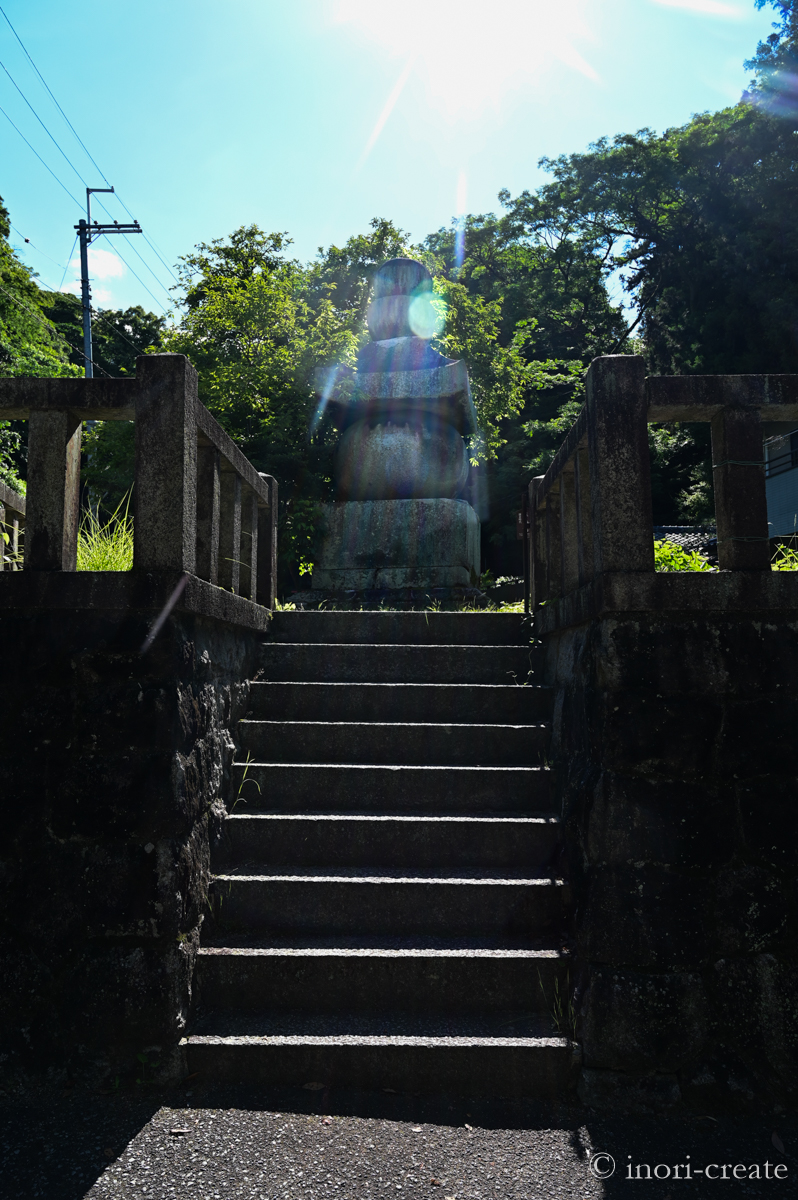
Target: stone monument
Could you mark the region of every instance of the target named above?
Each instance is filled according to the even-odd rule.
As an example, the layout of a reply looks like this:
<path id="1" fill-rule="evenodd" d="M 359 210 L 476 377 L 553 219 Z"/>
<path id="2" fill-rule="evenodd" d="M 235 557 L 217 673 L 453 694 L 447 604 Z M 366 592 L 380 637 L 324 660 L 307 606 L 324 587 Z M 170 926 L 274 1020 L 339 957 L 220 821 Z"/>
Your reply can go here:
<path id="1" fill-rule="evenodd" d="M 312 590 L 332 593 L 406 590 L 467 589 L 474 586 L 480 570 L 480 523 L 476 512 L 465 500 L 455 498 L 468 480 L 469 462 L 464 438 L 478 431 L 465 363 L 441 355 L 429 345 L 435 329 L 431 276 L 425 265 L 402 257 L 387 262 L 376 271 L 367 320 L 372 341 L 360 349 L 350 397 L 333 401 L 341 434 L 334 473 L 338 500 L 323 507 L 325 539 L 312 576 Z"/>

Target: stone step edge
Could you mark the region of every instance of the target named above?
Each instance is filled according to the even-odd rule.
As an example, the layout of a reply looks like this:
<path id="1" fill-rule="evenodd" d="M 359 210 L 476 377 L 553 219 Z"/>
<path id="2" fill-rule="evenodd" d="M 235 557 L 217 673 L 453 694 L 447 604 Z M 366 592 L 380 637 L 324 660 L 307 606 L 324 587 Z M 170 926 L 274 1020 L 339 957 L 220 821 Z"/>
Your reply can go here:
<path id="1" fill-rule="evenodd" d="M 553 813 L 529 814 L 517 814 L 510 812 L 505 815 L 476 815 L 462 814 L 454 815 L 438 814 L 422 815 L 395 813 L 334 813 L 324 812 L 284 813 L 276 812 L 230 813 L 225 817 L 225 824 L 229 821 L 329 821 L 383 823 L 397 822 L 411 824 L 446 823 L 477 824 L 558 826 L 562 824 L 561 817 Z"/>
<path id="2" fill-rule="evenodd" d="M 261 643 L 262 647 L 271 649 L 278 648 L 311 648 L 315 650 L 333 647 L 344 649 L 350 648 L 367 649 L 381 648 L 386 650 L 395 649 L 434 651 L 452 649 L 468 651 L 481 650 L 511 650 L 521 652 L 533 652 L 533 647 L 520 643 L 501 643 L 497 644 L 467 643 L 460 642 L 450 643 L 425 642 L 419 643 L 393 642 L 346 642 L 342 641 L 326 642 L 292 642 L 275 640 Z"/>
<path id="3" fill-rule="evenodd" d="M 569 950 L 489 949 L 400 948 L 296 947 L 250 947 L 200 946 L 197 953 L 201 957 L 238 957 L 253 958 L 262 957 L 277 958 L 281 957 L 298 958 L 304 957 L 319 958 L 400 958 L 417 959 L 430 958 L 453 959 L 472 959 L 553 960 L 570 962 L 573 956 Z"/>
<path id="4" fill-rule="evenodd" d="M 367 1035 L 237 1035 L 228 1036 L 208 1034 L 204 1035 L 190 1035 L 181 1039 L 180 1046 L 212 1045 L 227 1046 L 314 1046 L 323 1047 L 346 1046 L 404 1046 L 429 1048 L 468 1047 L 490 1048 L 495 1047 L 524 1049 L 551 1048 L 574 1052 L 579 1051 L 579 1044 L 566 1037 L 524 1038 L 449 1036 Z"/>
<path id="5" fill-rule="evenodd" d="M 524 878 L 502 877 L 476 878 L 465 876 L 423 876 L 383 875 L 363 876 L 340 874 L 309 874 L 305 875 L 244 873 L 238 874 L 223 873 L 211 876 L 211 883 L 256 882 L 265 884 L 289 882 L 313 884 L 350 884 L 411 885 L 514 887 L 547 887 L 564 888 L 568 886 L 566 880 L 551 878 Z"/>
<path id="6" fill-rule="evenodd" d="M 429 683 L 407 682 L 388 683 L 376 681 L 351 682 L 341 681 L 312 681 L 305 680 L 291 681 L 254 679 L 250 681 L 250 687 L 265 688 L 287 687 L 328 688 L 374 688 L 395 690 L 404 688 L 411 689 L 450 689 L 455 688 L 472 691 L 481 689 L 495 691 L 500 690 L 505 692 L 526 691 L 549 692 L 553 694 L 554 690 L 550 685 L 538 684 L 470 683 Z"/>
<path id="7" fill-rule="evenodd" d="M 334 763 L 300 762 L 281 763 L 265 762 L 250 759 L 245 761 L 235 760 L 231 767 L 268 769 L 273 770 L 318 769 L 382 771 L 440 771 L 457 772 L 461 771 L 510 772 L 519 772 L 552 773 L 548 767 L 537 765 L 505 765 L 457 764 L 453 765 L 437 764 L 406 764 Z"/>
<path id="8" fill-rule="evenodd" d="M 269 718 L 241 718 L 237 726 L 278 726 L 282 727 L 311 726 L 318 728 L 355 728 L 374 729 L 379 728 L 402 729 L 437 729 L 444 730 L 461 729 L 493 731 L 498 730 L 541 730 L 550 729 L 551 721 L 543 721 L 515 724 L 503 723 L 491 724 L 476 722 L 460 722 L 358 721 L 287 720 L 276 720 Z"/>

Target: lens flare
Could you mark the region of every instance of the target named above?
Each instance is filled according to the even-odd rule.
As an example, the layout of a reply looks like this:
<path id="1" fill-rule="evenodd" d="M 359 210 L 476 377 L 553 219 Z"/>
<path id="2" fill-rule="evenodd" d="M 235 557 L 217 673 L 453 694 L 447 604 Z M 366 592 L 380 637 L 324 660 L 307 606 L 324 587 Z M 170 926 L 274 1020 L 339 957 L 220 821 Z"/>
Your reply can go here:
<path id="1" fill-rule="evenodd" d="M 559 63 L 597 83 L 599 75 L 574 44 L 577 39 L 594 40 L 584 16 L 591 10 L 586 0 L 501 0 L 494 0 L 489 11 L 482 0 L 403 0 L 401 5 L 374 0 L 339 0 L 331 18 L 335 24 L 347 24 L 406 63 L 373 128 L 365 154 L 374 146 L 412 72 L 422 78 L 429 104 L 451 119 L 499 108 L 507 95 L 516 87 L 545 87 Z"/>
<path id="2" fill-rule="evenodd" d="M 442 299 L 429 292 L 422 292 L 411 300 L 408 312 L 408 322 L 415 337 L 430 339 L 441 333 L 445 324 L 445 304 Z"/>
<path id="3" fill-rule="evenodd" d="M 756 93 L 753 98 L 756 104 L 777 116 L 795 118 L 798 114 L 798 74 L 782 70 L 776 70 L 769 73 L 767 77 L 766 87 L 760 92 Z"/>
<path id="4" fill-rule="evenodd" d="M 467 210 L 467 178 L 464 170 L 460 170 L 458 177 L 455 212 L 456 218 L 454 257 L 455 265 L 458 270 L 462 267 L 465 256 L 465 217 Z"/>

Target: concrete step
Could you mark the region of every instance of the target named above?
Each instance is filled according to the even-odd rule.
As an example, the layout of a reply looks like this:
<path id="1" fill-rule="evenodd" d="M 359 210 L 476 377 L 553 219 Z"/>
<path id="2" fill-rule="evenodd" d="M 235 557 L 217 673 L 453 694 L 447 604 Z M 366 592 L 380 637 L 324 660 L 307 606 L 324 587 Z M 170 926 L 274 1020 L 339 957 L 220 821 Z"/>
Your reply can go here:
<path id="1" fill-rule="evenodd" d="M 205 918 L 209 933 L 217 942 L 225 930 L 249 935 L 301 931 L 323 934 L 472 936 L 479 935 L 514 935 L 526 937 L 560 934 L 563 930 L 566 887 L 562 880 L 546 877 L 527 878 L 468 874 L 453 875 L 426 873 L 330 872 L 326 874 L 297 871 L 289 875 L 276 874 L 263 867 L 248 873 L 225 874 L 214 877 L 209 892 L 213 915 Z"/>
<path id="2" fill-rule="evenodd" d="M 505 813 L 530 815 L 554 809 L 554 773 L 542 767 L 421 766 L 341 764 L 260 764 L 252 761 L 233 765 L 232 804 L 237 812 L 350 813 L 375 812 L 449 814 Z"/>
<path id="3" fill-rule="evenodd" d="M 542 680 L 542 670 L 534 675 L 532 654 L 529 647 L 508 645 L 367 644 L 313 643 L 298 644 L 273 642 L 261 644 L 260 664 L 265 680 L 289 682 L 299 681 L 377 683 L 524 684 Z"/>
<path id="4" fill-rule="evenodd" d="M 275 614 L 269 627 L 269 640 L 298 643 L 358 643 L 496 645 L 530 645 L 531 623 L 520 614 L 434 612 L 324 611 L 316 612 L 282 611 Z"/>
<path id="5" fill-rule="evenodd" d="M 545 873 L 552 863 L 560 842 L 560 819 L 551 813 L 534 816 L 424 816 L 401 814 L 245 814 L 236 812 L 225 820 L 221 839 L 212 851 L 212 868 L 217 872 L 248 863 L 268 863 L 273 866 L 302 864 L 303 868 L 361 868 L 367 863 L 377 869 L 488 870 Z"/>
<path id="6" fill-rule="evenodd" d="M 459 722 L 480 724 L 491 723 L 515 724 L 549 720 L 552 712 L 553 690 L 542 686 L 433 684 L 281 682 L 259 682 L 252 683 L 248 715 L 256 719 L 360 721 L 366 717 L 373 721 Z"/>
<path id="7" fill-rule="evenodd" d="M 514 1011 L 524 1015 L 553 1013 L 556 997 L 567 994 L 570 959 L 562 950 L 424 948 L 282 947 L 201 947 L 195 971 L 195 987 L 200 1012 L 256 1012 L 268 1009 L 313 1013 L 378 1013 L 395 1008 L 416 1016 L 477 1014 L 492 1015 Z"/>
<path id="8" fill-rule="evenodd" d="M 579 1046 L 568 1039 L 541 1030 L 541 1036 L 531 1037 L 460 1034 L 394 1033 L 395 1025 L 407 1030 L 408 1022 L 381 1021 L 385 1033 L 340 1032 L 326 1035 L 310 1033 L 278 1034 L 263 1032 L 272 1027 L 270 1022 L 251 1019 L 240 1033 L 198 1033 L 184 1040 L 189 1074 L 218 1083 L 276 1084 L 301 1087 L 310 1084 L 373 1090 L 386 1089 L 399 1092 L 452 1093 L 552 1100 L 566 1096 L 573 1090 L 580 1063 Z"/>
<path id="9" fill-rule="evenodd" d="M 247 755 L 259 762 L 294 763 L 298 761 L 337 764 L 343 763 L 413 765 L 531 765 L 541 761 L 549 743 L 550 729 L 549 725 L 482 725 L 419 723 L 254 721 L 242 720 L 238 724 L 237 738 L 239 759 Z"/>

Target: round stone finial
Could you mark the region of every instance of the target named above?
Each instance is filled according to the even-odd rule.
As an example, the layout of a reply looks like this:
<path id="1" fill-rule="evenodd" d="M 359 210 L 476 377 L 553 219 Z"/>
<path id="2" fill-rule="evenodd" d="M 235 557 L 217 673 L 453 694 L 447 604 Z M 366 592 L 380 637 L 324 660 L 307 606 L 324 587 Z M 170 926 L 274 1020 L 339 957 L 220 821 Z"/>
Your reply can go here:
<path id="1" fill-rule="evenodd" d="M 433 287 L 431 275 L 427 267 L 418 261 L 407 258 L 395 258 L 384 263 L 378 268 L 373 277 L 373 298 L 400 295 L 408 295 L 422 291 L 432 291 Z"/>
<path id="2" fill-rule="evenodd" d="M 367 314 L 368 329 L 373 340 L 377 341 L 416 336 L 431 338 L 434 331 L 425 327 L 430 324 L 429 318 L 433 311 L 430 299 L 433 289 L 432 277 L 429 271 L 423 264 L 409 258 L 397 258 L 388 261 L 380 266 L 373 277 L 373 296 Z M 417 319 L 413 319 L 414 311 Z"/>

